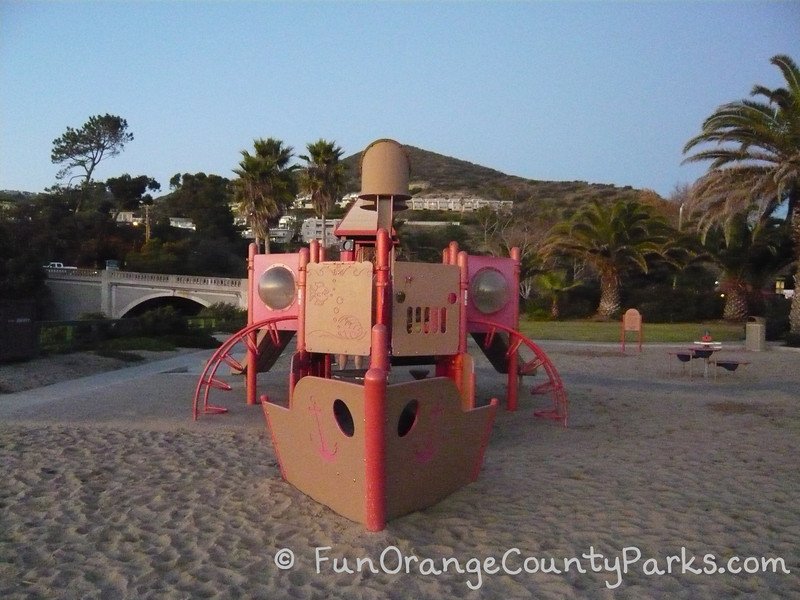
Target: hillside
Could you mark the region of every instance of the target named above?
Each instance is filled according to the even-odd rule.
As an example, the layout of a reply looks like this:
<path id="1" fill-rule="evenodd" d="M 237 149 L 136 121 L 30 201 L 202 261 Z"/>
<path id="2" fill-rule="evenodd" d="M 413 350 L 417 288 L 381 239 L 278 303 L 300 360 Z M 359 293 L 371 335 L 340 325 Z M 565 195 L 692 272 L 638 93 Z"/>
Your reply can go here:
<path id="1" fill-rule="evenodd" d="M 415 195 L 464 192 L 496 200 L 513 200 L 516 206 L 525 204 L 524 208 L 548 211 L 570 211 L 585 203 L 595 199 L 606 201 L 637 198 L 641 192 L 629 186 L 619 187 L 608 184 L 593 184 L 581 181 L 563 182 L 533 180 L 506 174 L 493 169 L 411 146 L 404 146 L 408 153 L 411 167 L 410 188 Z M 348 191 L 359 191 L 360 179 L 359 167 L 362 153 L 357 153 L 342 160 L 348 167 Z"/>
<path id="2" fill-rule="evenodd" d="M 566 216 L 580 206 L 595 199 L 602 201 L 639 198 L 641 191 L 628 186 L 620 187 L 609 184 L 588 183 L 581 181 L 550 181 L 534 180 L 506 174 L 494 169 L 412 146 L 406 145 L 411 167 L 410 187 L 412 194 L 417 196 L 451 194 L 457 193 L 478 196 L 493 200 L 512 200 L 518 210 L 553 214 L 560 217 Z M 346 192 L 356 192 L 360 190 L 360 175 L 359 168 L 361 157 L 361 152 L 342 159 L 348 170 Z M 5 190 L 0 192 L 0 203 L 12 204 L 22 199 L 36 196 L 25 192 Z M 157 205 L 169 198 L 171 194 L 167 193 L 156 198 Z"/>

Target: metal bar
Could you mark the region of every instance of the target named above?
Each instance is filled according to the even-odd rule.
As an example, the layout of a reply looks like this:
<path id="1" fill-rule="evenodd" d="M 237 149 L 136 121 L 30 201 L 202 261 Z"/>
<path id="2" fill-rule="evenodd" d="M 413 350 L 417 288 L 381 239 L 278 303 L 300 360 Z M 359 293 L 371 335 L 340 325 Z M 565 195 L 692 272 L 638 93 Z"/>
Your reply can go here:
<path id="1" fill-rule="evenodd" d="M 247 405 L 255 405 L 257 402 L 257 360 L 258 356 L 257 341 L 257 331 L 254 330 L 246 336 L 247 350 L 246 395 L 246 401 Z M 248 275 L 248 325 L 253 325 L 254 303 L 254 262 L 257 251 L 257 247 L 255 243 L 250 243 L 248 249 L 248 259 L 247 263 Z"/>
<path id="2" fill-rule="evenodd" d="M 369 531 L 382 531 L 385 527 L 387 516 L 386 489 L 386 466 L 385 462 L 386 450 L 385 424 L 386 414 L 387 374 L 382 368 L 371 367 L 364 376 L 365 424 L 365 523 Z M 375 341 L 380 336 L 373 334 L 373 340 Z"/>

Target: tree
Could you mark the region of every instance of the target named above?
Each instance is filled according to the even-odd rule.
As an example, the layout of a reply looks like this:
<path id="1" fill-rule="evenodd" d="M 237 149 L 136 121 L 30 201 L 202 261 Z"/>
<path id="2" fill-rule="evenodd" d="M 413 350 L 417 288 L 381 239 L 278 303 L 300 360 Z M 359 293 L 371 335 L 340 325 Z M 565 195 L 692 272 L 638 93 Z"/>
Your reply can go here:
<path id="1" fill-rule="evenodd" d="M 486 251 L 490 251 L 490 240 L 494 239 L 495 234 L 498 230 L 502 226 L 499 213 L 488 206 L 482 206 L 475 211 L 474 215 L 480 228 L 482 235 L 482 239 L 481 250 Z"/>
<path id="2" fill-rule="evenodd" d="M 5 299 L 22 299 L 42 301 L 47 298 L 48 291 L 45 285 L 45 274 L 41 267 L 43 263 L 50 260 L 43 247 L 44 240 L 40 232 L 34 201 L 22 199 L 10 207 L 0 211 L 0 303 Z"/>
<path id="3" fill-rule="evenodd" d="M 180 177 L 171 179 L 174 189 L 167 201 L 168 206 L 180 216 L 190 218 L 194 224 L 197 235 L 205 239 L 223 238 L 231 241 L 238 238 L 233 223 L 233 214 L 230 207 L 231 199 L 229 180 L 218 175 L 201 173 L 193 174 L 185 173 Z"/>
<path id="4" fill-rule="evenodd" d="M 753 87 L 750 98 L 722 105 L 704 121 L 701 132 L 686 143 L 684 154 L 709 144 L 710 146 L 686 157 L 685 162 L 711 161 L 707 172 L 693 186 L 691 206 L 699 215 L 700 226 L 706 230 L 719 221 L 728 224 L 741 212 L 763 221 L 769 219 L 780 205 L 786 206 L 795 264 L 800 264 L 800 70 L 794 61 L 786 55 L 776 55 L 769 61 L 780 70 L 787 86 L 771 89 L 758 84 Z M 795 292 L 790 311 L 790 328 L 793 333 L 800 333 L 800 281 L 795 281 Z"/>
<path id="5" fill-rule="evenodd" d="M 597 313 L 598 318 L 609 319 L 620 311 L 620 290 L 621 280 L 627 270 L 632 269 L 648 272 L 648 260 L 655 257 L 668 258 L 671 251 L 671 231 L 662 218 L 653 215 L 650 209 L 634 201 L 619 200 L 610 205 L 596 201 L 582 207 L 568 220 L 555 225 L 543 247 L 546 257 L 563 256 L 576 258 L 584 262 L 596 272 L 600 279 L 601 295 Z"/>
<path id="6" fill-rule="evenodd" d="M 307 145 L 308 154 L 299 156 L 306 164 L 301 171 L 300 184 L 302 191 L 310 194 L 313 207 L 318 217 L 322 219 L 323 241 L 323 246 L 327 245 L 327 237 L 326 216 L 336 202 L 341 199 L 344 186 L 346 167 L 340 161 L 343 151 L 335 142 L 321 139 Z"/>
<path id="7" fill-rule="evenodd" d="M 753 301 L 775 273 L 792 262 L 791 251 L 786 224 L 776 219 L 771 219 L 766 222 L 749 222 L 744 213 L 740 213 L 724 227 L 718 226 L 712 227 L 702 239 L 705 252 L 700 258 L 717 266 L 722 271 L 719 277 L 720 288 L 725 294 L 723 318 L 732 321 L 741 321 L 754 312 Z"/>
<path id="8" fill-rule="evenodd" d="M 260 240 L 264 241 L 265 252 L 269 253 L 269 219 L 273 218 L 293 202 L 296 191 L 296 185 L 293 175 L 296 166 L 289 164 L 293 154 L 293 148 L 274 138 L 254 140 L 255 154 L 250 154 L 247 150 L 240 151 L 243 157 L 238 169 L 233 170 L 239 178 L 233 181 L 234 195 L 237 211 L 243 216 L 254 233 L 256 244 L 260 246 Z"/>
<path id="9" fill-rule="evenodd" d="M 534 278 L 534 283 L 541 293 L 549 297 L 551 305 L 551 317 L 555 320 L 559 318 L 560 314 L 560 308 L 559 301 L 562 294 L 571 289 L 577 287 L 578 283 L 568 283 L 565 271 L 550 271 L 538 274 Z"/>
<path id="10" fill-rule="evenodd" d="M 92 116 L 79 130 L 68 126 L 64 134 L 54 140 L 50 160 L 55 164 L 64 164 L 63 168 L 57 173 L 57 179 L 63 179 L 74 169 L 80 169 L 84 173 L 75 177 L 82 177 L 84 188 L 90 183 L 95 169 L 102 160 L 116 156 L 124 149 L 125 145 L 133 140 L 133 134 L 127 131 L 128 125 L 126 120 L 118 116 L 108 114 Z"/>
<path id="11" fill-rule="evenodd" d="M 116 222 L 119 212 L 125 210 L 135 210 L 144 205 L 146 214 L 145 221 L 146 234 L 145 241 L 150 241 L 150 227 L 149 208 L 153 203 L 152 195 L 145 193 L 149 190 L 154 192 L 161 189 L 160 184 L 153 178 L 142 175 L 132 178 L 128 173 L 119 177 L 106 179 L 106 186 L 114 198 L 116 204 L 112 220 Z"/>

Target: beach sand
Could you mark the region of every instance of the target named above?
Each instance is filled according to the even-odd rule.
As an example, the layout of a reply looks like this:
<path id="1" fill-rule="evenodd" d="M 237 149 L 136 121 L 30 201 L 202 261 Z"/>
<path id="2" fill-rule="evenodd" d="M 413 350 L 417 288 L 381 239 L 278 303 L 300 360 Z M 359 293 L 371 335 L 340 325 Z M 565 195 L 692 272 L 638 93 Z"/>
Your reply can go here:
<path id="1" fill-rule="evenodd" d="M 687 377 L 676 362 L 670 374 L 667 346 L 653 345 L 622 355 L 616 346 L 543 342 L 566 384 L 571 410 L 569 429 L 532 417 L 546 399 L 522 395 L 518 412 L 499 412 L 479 479 L 431 508 L 389 522 L 385 531 L 373 534 L 316 503 L 282 481 L 260 408 L 245 405 L 242 378 L 232 378 L 235 390 L 213 397 L 231 413 L 191 420 L 191 399 L 205 353 L 190 354 L 182 368 L 176 358 L 159 368 L 135 367 L 62 386 L 0 396 L 0 598 L 649 598 L 800 598 L 800 353 L 775 349 L 765 352 L 730 351 L 751 364 L 734 372 L 721 371 L 718 378 Z M 482 358 L 477 361 L 478 399 L 503 394 L 504 381 Z M 284 358 L 273 373 L 259 375 L 260 386 L 271 395 L 285 388 Z M 782 560 L 762 568 L 761 557 Z M 621 573 L 622 556 L 635 561 Z"/>

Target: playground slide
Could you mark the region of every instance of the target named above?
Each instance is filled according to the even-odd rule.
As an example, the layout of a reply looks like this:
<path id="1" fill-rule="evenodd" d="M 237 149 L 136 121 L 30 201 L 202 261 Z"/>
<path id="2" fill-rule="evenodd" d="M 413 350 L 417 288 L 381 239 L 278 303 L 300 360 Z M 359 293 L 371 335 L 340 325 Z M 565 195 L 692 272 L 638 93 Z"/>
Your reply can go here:
<path id="1" fill-rule="evenodd" d="M 486 357 L 498 373 L 508 374 L 508 367 L 509 335 L 505 332 L 499 331 L 490 336 L 488 333 L 476 332 L 471 333 L 473 338 Z M 519 345 L 518 351 L 520 375 L 535 375 L 536 368 L 528 369 L 526 365 L 531 365 L 535 360 L 535 356 L 526 345 Z"/>
<path id="2" fill-rule="evenodd" d="M 262 329 L 258 331 L 257 344 L 258 351 L 257 358 L 257 372 L 265 372 L 270 370 L 294 336 L 296 332 L 292 330 L 277 330 L 277 344 L 273 337 L 274 333 L 266 329 Z M 242 366 L 241 370 L 234 370 L 232 367 L 232 372 L 244 374 L 247 370 L 246 359 L 241 361 Z"/>
<path id="3" fill-rule="evenodd" d="M 498 332 L 491 336 L 490 342 L 487 347 L 487 338 L 489 338 L 489 334 L 480 332 L 471 332 L 473 338 L 486 357 L 498 373 L 508 374 L 508 362 L 509 336 L 504 332 Z"/>

